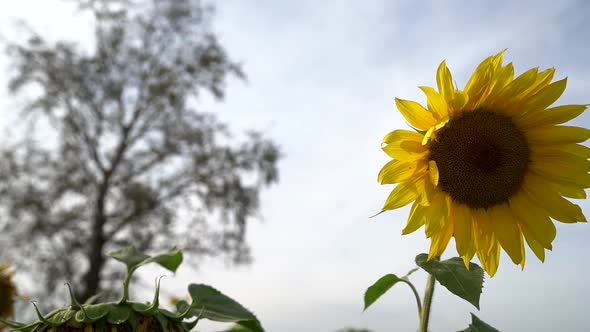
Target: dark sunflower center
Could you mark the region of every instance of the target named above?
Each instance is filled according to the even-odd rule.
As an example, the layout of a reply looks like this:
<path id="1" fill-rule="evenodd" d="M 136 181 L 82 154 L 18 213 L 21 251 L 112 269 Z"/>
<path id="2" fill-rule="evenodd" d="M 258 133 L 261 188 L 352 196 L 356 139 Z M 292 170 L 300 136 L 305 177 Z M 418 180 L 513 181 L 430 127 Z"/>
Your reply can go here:
<path id="1" fill-rule="evenodd" d="M 488 208 L 505 202 L 516 192 L 520 189 L 529 161 L 530 151 L 523 133 L 517 128 L 509 117 L 493 112 L 482 110 L 477 110 L 452 119 L 437 133 L 436 138 L 430 144 L 430 158 L 436 162 L 439 170 L 439 183 L 443 191 L 447 193 L 456 201 L 467 205 L 472 208 Z"/>

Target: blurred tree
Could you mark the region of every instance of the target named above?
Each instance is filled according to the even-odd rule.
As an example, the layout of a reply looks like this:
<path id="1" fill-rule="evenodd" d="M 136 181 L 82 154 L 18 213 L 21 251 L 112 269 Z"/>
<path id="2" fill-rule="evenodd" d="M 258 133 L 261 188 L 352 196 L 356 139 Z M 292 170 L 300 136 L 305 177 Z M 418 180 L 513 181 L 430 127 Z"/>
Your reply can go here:
<path id="1" fill-rule="evenodd" d="M 131 2 L 126 0 L 77 0 L 81 9 L 93 12 L 95 32 L 91 51 L 67 42 L 51 43 L 33 31 L 28 41 L 8 44 L 8 53 L 15 65 L 9 88 L 12 92 L 31 97 L 23 111 L 30 123 L 46 123 L 56 138 L 54 143 L 36 140 L 36 130 L 30 130 L 12 145 L 0 150 L 0 238 L 6 247 L 1 254 L 17 258 L 34 276 L 34 281 L 51 294 L 64 280 L 73 283 L 82 301 L 104 288 L 118 276 L 110 266 L 105 264 L 104 253 L 124 245 L 132 244 L 142 251 L 160 251 L 173 245 L 179 246 L 193 259 L 209 256 L 222 256 L 235 263 L 249 262 L 250 256 L 244 237 L 248 220 L 258 214 L 260 189 L 278 180 L 277 160 L 281 156 L 277 146 L 257 132 L 251 131 L 240 141 L 232 137 L 227 127 L 213 115 L 194 109 L 198 98 L 205 90 L 220 100 L 223 96 L 228 75 L 244 78 L 240 66 L 229 58 L 210 28 L 211 8 L 196 0 L 160 0 Z"/>

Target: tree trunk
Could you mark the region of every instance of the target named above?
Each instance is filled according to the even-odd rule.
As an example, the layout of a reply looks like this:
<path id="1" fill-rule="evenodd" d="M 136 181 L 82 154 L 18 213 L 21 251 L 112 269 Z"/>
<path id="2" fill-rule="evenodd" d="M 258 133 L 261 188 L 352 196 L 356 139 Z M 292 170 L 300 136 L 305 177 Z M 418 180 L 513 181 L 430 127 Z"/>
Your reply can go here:
<path id="1" fill-rule="evenodd" d="M 97 202 L 94 219 L 92 226 L 92 236 L 90 246 L 87 254 L 87 258 L 89 263 L 89 267 L 83 281 L 84 286 L 84 290 L 79 299 L 83 302 L 98 292 L 101 278 L 100 274 L 104 263 L 103 249 L 106 241 L 104 234 L 104 226 L 105 222 L 104 209 L 104 205 L 106 191 L 101 191 L 97 200 Z"/>

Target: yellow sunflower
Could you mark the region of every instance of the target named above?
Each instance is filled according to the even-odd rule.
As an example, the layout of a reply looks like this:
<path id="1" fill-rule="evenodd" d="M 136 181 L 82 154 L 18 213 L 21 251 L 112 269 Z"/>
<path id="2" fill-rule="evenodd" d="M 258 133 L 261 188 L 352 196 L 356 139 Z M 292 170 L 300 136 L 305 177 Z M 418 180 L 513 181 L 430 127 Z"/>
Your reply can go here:
<path id="1" fill-rule="evenodd" d="M 8 318 L 13 315 L 14 309 L 14 299 L 16 295 L 16 288 L 14 284 L 11 280 L 15 272 L 6 264 L 0 264 L 0 318 Z M 2 328 L 2 324 L 0 324 L 0 329 Z"/>
<path id="2" fill-rule="evenodd" d="M 551 250 L 556 231 L 552 219 L 565 223 L 586 222 L 581 208 L 563 197 L 582 199 L 587 197 L 584 188 L 590 187 L 590 148 L 580 144 L 590 138 L 590 130 L 581 127 L 558 125 L 579 116 L 588 105 L 565 105 L 548 108 L 561 96 L 566 86 L 566 79 L 551 82 L 556 69 L 552 68 L 543 71 L 533 68 L 514 78 L 513 63 L 503 65 L 503 51 L 485 59 L 476 69 L 463 90 L 454 87 L 452 76 L 444 60 L 438 68 L 436 78 L 438 91 L 431 87 L 420 87 L 428 99 L 426 108 L 414 101 L 395 99 L 397 107 L 415 131 L 397 130 L 391 132 L 383 138 L 382 148 L 392 159 L 380 171 L 378 181 L 383 184 L 398 183 L 385 202 L 383 210 L 397 209 L 413 202 L 403 234 L 411 233 L 424 225 L 426 236 L 431 239 L 429 258 L 441 255 L 454 235 L 457 253 L 464 259 L 466 266 L 476 253 L 486 272 L 493 276 L 499 267 L 500 247 L 507 253 L 513 262 L 525 266 L 524 240 L 540 260 L 544 261 L 545 249 Z"/>

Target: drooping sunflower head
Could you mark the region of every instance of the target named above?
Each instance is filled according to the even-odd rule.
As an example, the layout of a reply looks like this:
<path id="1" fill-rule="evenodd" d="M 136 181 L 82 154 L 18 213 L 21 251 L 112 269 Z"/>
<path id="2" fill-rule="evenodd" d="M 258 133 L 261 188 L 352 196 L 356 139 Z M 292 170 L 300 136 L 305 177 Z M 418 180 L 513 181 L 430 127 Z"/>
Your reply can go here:
<path id="1" fill-rule="evenodd" d="M 8 318 L 13 315 L 14 309 L 14 302 L 16 295 L 16 287 L 12 280 L 13 275 L 14 277 L 14 272 L 10 266 L 6 264 L 2 264 L 0 267 L 0 318 Z M 0 322 L 0 330 L 2 326 Z"/>
<path id="2" fill-rule="evenodd" d="M 385 136 L 381 147 L 393 159 L 382 168 L 378 178 L 381 184 L 398 184 L 386 200 L 383 210 L 397 209 L 413 202 L 404 234 L 411 233 L 424 225 L 426 236 L 431 239 L 429 258 L 441 255 L 454 236 L 457 251 L 467 265 L 476 253 L 486 272 L 493 276 L 497 270 L 502 247 L 513 262 L 524 267 L 525 259 L 524 241 L 542 262 L 547 248 L 551 250 L 556 231 L 553 220 L 570 223 L 587 221 L 580 208 L 563 197 L 581 199 L 586 198 L 585 188 L 590 188 L 590 148 L 580 144 L 590 138 L 590 130 L 580 127 L 560 125 L 582 114 L 588 105 L 568 105 L 549 107 L 561 96 L 566 86 L 566 79 L 552 82 L 555 70 L 551 68 L 543 71 L 533 68 L 514 78 L 514 69 L 511 63 L 503 65 L 503 51 L 485 59 L 476 69 L 463 90 L 454 87 L 452 76 L 444 60 L 439 66 L 436 77 L 438 91 L 431 87 L 420 87 L 427 99 L 426 107 L 414 101 L 395 99 L 397 107 L 415 131 L 395 130 Z"/>

